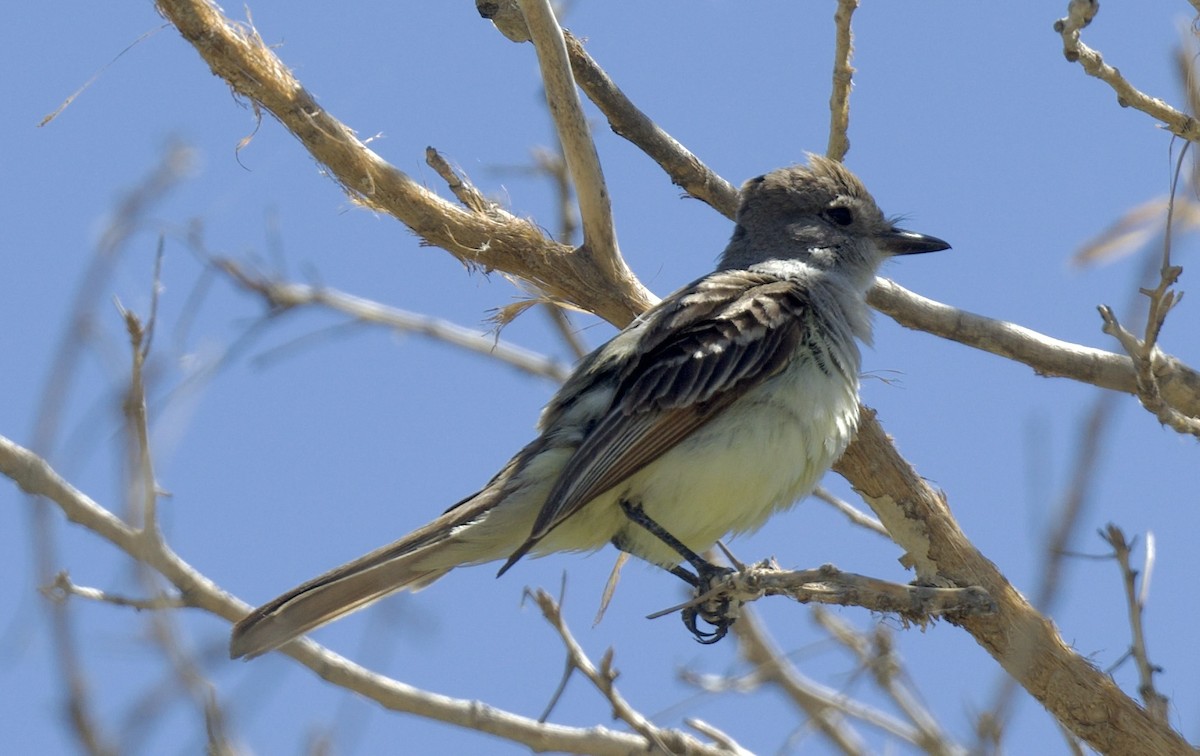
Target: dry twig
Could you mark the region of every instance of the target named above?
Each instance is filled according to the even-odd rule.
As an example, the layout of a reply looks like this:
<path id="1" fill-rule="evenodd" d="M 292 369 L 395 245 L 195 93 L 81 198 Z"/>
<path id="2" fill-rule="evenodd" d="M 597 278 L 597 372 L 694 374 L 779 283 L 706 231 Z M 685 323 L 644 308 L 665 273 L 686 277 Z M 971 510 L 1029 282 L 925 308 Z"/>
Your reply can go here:
<path id="1" fill-rule="evenodd" d="M 916 694 L 904 680 L 906 676 L 899 656 L 895 653 L 889 631 L 880 624 L 870 636 L 860 632 L 832 613 L 819 608 L 814 613 L 814 619 L 857 658 L 861 666 L 870 672 L 877 685 L 896 705 L 912 723 L 915 733 L 912 742 L 926 753 L 936 756 L 950 756 L 954 754 L 965 754 L 966 750 L 954 742 L 940 727 L 936 719 L 920 701 Z"/>
<path id="2" fill-rule="evenodd" d="M 1118 104 L 1122 107 L 1132 107 L 1160 121 L 1172 133 L 1192 143 L 1200 139 L 1200 121 L 1187 114 L 1172 107 L 1163 100 L 1145 94 L 1125 79 L 1117 69 L 1106 63 L 1100 53 L 1083 43 L 1080 38 L 1081 31 L 1093 20 L 1099 9 L 1099 0 L 1069 0 L 1067 15 L 1054 23 L 1054 30 L 1062 36 L 1064 57 L 1070 62 L 1078 62 L 1086 73 L 1107 83 L 1116 92 Z"/>
<path id="3" fill-rule="evenodd" d="M 615 684 L 618 674 L 612 665 L 614 653 L 610 648 L 603 656 L 598 666 L 593 663 L 573 636 L 562 615 L 558 604 L 549 593 L 541 589 L 526 593 L 536 601 L 544 616 L 557 631 L 566 649 L 568 667 L 582 673 L 611 705 L 614 716 L 625 722 L 645 739 L 645 749 L 655 747 L 666 753 L 697 753 L 707 747 L 685 733 L 658 727 L 628 703 L 617 690 Z M 722 753 L 747 753 L 725 736 L 722 743 L 715 747 Z"/>
<path id="4" fill-rule="evenodd" d="M 396 308 L 330 288 L 277 280 L 247 270 L 233 260 L 217 259 L 214 263 L 235 285 L 261 296 L 273 312 L 305 307 L 325 307 L 350 316 L 360 321 L 383 326 L 405 333 L 416 333 L 499 361 L 526 373 L 558 382 L 564 381 L 571 371 L 570 366 L 530 350 L 448 321 Z"/>
<path id="5" fill-rule="evenodd" d="M 852 16 L 858 5 L 858 0 L 839 0 L 837 10 L 834 17 L 836 32 L 836 40 L 831 93 L 829 106 L 831 115 L 829 138 L 825 156 L 833 160 L 843 161 L 850 147 L 848 133 L 850 113 L 849 98 L 852 87 L 854 70 L 850 63 L 853 53 L 853 37 L 851 25 Z"/>
<path id="6" fill-rule="evenodd" d="M 1134 659 L 1138 672 L 1139 682 L 1138 691 L 1148 711 L 1164 725 L 1168 724 L 1169 699 L 1155 688 L 1153 676 L 1162 669 L 1150 661 L 1146 645 L 1143 617 L 1146 602 L 1145 591 L 1139 592 L 1137 588 L 1138 571 L 1132 567 L 1130 558 L 1132 546 L 1118 526 L 1110 523 L 1100 535 L 1113 549 L 1113 555 L 1121 571 L 1123 585 L 1131 631 L 1131 645 L 1128 655 Z M 1153 562 L 1152 536 L 1148 536 L 1146 568 L 1143 576 L 1143 587 L 1148 584 Z"/>

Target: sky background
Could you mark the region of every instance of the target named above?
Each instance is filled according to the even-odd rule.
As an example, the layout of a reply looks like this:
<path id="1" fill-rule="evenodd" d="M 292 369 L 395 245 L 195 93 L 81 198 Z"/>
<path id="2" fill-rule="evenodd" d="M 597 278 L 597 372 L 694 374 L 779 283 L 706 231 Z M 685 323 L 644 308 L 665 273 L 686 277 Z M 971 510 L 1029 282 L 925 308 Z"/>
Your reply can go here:
<path id="1" fill-rule="evenodd" d="M 128 346 L 112 299 L 145 314 L 158 238 L 166 239 L 150 402 L 163 525 L 173 549 L 219 585 L 254 604 L 411 530 L 482 484 L 525 442 L 555 385 L 440 343 L 357 326 L 330 312 L 297 312 L 263 325 L 263 304 L 210 273 L 189 236 L 210 253 L 486 331 L 491 312 L 522 297 L 504 277 L 468 271 L 441 250 L 422 247 L 400 223 L 356 207 L 275 121 L 256 117 L 146 3 L 27 4 L 0 31 L 0 163 L 8 197 L 0 207 L 0 435 L 31 444 L 38 405 L 81 286 L 90 304 L 91 336 L 70 381 L 51 460 L 74 485 L 108 507 L 123 511 L 119 396 L 128 375 Z M 949 240 L 954 250 L 893 263 L 884 273 L 920 295 L 1088 346 L 1115 349 L 1095 310 L 1103 302 L 1128 313 L 1148 252 L 1081 269 L 1069 261 L 1079 247 L 1132 207 L 1167 192 L 1179 146 L 1146 115 L 1118 107 L 1113 91 L 1064 60 L 1052 23 L 1067 4 L 868 3 L 857 13 L 849 165 L 904 226 Z M 758 753 L 828 753 L 776 692 L 705 694 L 678 680 L 679 673 L 745 674 L 733 641 L 700 647 L 673 617 L 650 621 L 643 616 L 681 600 L 675 578 L 632 564 L 603 623 L 591 624 L 614 551 L 524 561 L 498 582 L 491 567 L 459 570 L 425 592 L 393 598 L 316 634 L 334 650 L 410 684 L 537 717 L 558 683 L 564 657 L 557 636 L 521 594 L 525 585 L 558 589 L 566 575 L 566 618 L 593 659 L 612 646 L 624 697 L 663 725 L 704 718 Z M 423 156 L 432 144 L 507 208 L 556 228 L 552 187 L 529 171 L 533 148 L 553 144 L 533 47 L 510 43 L 469 3 L 300 3 L 250 2 L 256 28 L 321 103 L 400 169 L 449 197 Z M 942 491 L 969 538 L 1028 596 L 1039 583 L 1047 529 L 1069 488 L 1084 421 L 1101 392 L 876 317 L 876 348 L 865 351 L 863 395 L 907 458 Z M 834 3 L 610 2 L 576 1 L 563 20 L 634 102 L 718 173 L 735 183 L 826 148 Z M 1200 518 L 1195 442 L 1163 428 L 1130 397 L 1118 396 L 1073 550 L 1103 554 L 1096 530 L 1113 521 L 1134 537 L 1154 533 L 1158 552 L 1146 617 L 1149 649 L 1176 728 L 1200 742 L 1200 655 L 1195 654 Z M 332 737 L 336 752 L 524 753 L 522 746 L 384 710 L 333 688 L 281 655 L 238 664 L 226 660 L 227 622 L 190 610 L 179 615 L 186 641 L 217 688 L 236 741 L 254 753 L 301 753 L 315 738 Z M 28 501 L 9 483 L 0 487 L 0 742 L 12 753 L 71 752 L 45 612 L 39 607 Z M 170 690 L 160 655 L 132 610 L 76 601 L 75 624 L 96 711 L 106 733 L 130 753 L 198 753 L 204 727 L 194 705 Z M 645 284 L 661 296 L 710 270 L 732 230 L 729 221 L 689 198 L 591 110 L 623 254 Z M 973 715 L 989 706 L 1002 672 L 969 635 L 942 623 L 920 633 L 889 620 L 912 683 L 952 737 L 971 745 Z M 896 547 L 810 501 L 731 546 L 746 561 L 774 555 L 788 568 L 833 563 L 846 570 L 906 582 Z M 1107 3 L 1083 38 L 1147 93 L 1181 104 L 1171 55 L 1188 23 L 1188 3 Z M 1121 659 L 1130 638 L 1115 564 L 1074 558 L 1053 617 L 1067 642 L 1104 669 Z M 885 706 L 849 655 L 831 643 L 802 608 L 778 598 L 754 605 L 802 672 L 851 695 Z M 185 145 L 193 161 L 185 179 L 154 201 L 106 279 L 85 287 L 85 273 L 122 199 L 146 179 L 172 143 Z M 125 556 L 54 512 L 58 562 L 78 583 L 133 595 L 141 591 Z M 1067 751 L 1052 719 L 1022 693 L 1005 743 L 1011 753 Z M 579 679 L 572 681 L 552 720 L 582 726 L 609 722 L 607 704 Z M 1162 347 L 1198 366 L 1197 303 L 1188 296 L 1167 322 Z M 503 331 L 503 339 L 569 360 L 542 313 L 530 311 Z M 37 123 L 142 35 L 160 29 L 128 50 L 47 127 Z M 581 337 L 594 347 L 613 335 L 610 325 L 580 317 Z M 1175 249 L 1188 290 L 1196 240 L 1184 235 Z M 881 620 L 860 609 L 833 610 L 867 631 Z M 1127 692 L 1137 688 L 1129 662 L 1114 673 Z M 829 488 L 854 500 L 843 479 L 829 475 Z M 861 727 L 873 749 L 887 740 Z"/>

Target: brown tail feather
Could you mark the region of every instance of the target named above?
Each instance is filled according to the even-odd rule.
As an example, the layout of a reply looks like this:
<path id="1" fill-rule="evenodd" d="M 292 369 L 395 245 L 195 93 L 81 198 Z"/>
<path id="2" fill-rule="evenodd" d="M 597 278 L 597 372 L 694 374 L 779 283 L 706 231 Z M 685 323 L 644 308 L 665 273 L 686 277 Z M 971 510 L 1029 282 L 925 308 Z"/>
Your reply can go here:
<path id="1" fill-rule="evenodd" d="M 352 563 L 306 583 L 257 608 L 234 626 L 230 646 L 230 658 L 252 658 L 274 649 L 297 637 L 351 613 L 389 594 L 406 588 L 415 589 L 425 586 L 448 572 L 451 568 L 421 569 L 412 564 L 412 560 L 403 558 L 371 566 Z"/>
<path id="2" fill-rule="evenodd" d="M 301 635 L 357 610 L 389 594 L 403 589 L 418 590 L 438 579 L 462 562 L 476 561 L 477 553 L 460 556 L 456 550 L 455 530 L 477 518 L 493 506 L 498 497 L 499 486 L 490 486 L 460 502 L 435 520 L 395 542 L 310 580 L 254 610 L 233 627 L 230 645 L 230 658 L 252 658 L 274 649 Z"/>

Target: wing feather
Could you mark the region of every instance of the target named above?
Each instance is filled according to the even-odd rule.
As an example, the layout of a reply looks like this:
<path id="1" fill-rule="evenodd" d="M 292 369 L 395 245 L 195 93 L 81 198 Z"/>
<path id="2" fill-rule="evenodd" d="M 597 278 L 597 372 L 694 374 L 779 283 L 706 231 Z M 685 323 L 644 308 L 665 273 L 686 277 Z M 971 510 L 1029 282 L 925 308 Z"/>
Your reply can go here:
<path id="1" fill-rule="evenodd" d="M 609 370 L 606 377 L 618 384 L 610 407 L 587 434 L 568 462 L 536 520 L 530 537 L 508 563 L 515 561 L 547 533 L 593 499 L 645 467 L 715 417 L 745 391 L 779 373 L 795 355 L 813 322 L 801 281 L 780 278 L 766 273 L 735 270 L 712 274 L 672 296 L 644 318 L 637 347 L 629 350 L 623 363 Z"/>

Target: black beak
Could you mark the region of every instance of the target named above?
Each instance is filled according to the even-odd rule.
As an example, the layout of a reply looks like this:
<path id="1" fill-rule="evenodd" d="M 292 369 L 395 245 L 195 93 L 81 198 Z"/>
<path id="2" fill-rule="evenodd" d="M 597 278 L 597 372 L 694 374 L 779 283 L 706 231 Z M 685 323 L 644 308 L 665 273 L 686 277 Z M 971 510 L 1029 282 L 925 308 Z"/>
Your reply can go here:
<path id="1" fill-rule="evenodd" d="M 904 255 L 939 251 L 949 249 L 950 245 L 946 242 L 936 237 L 921 234 L 899 228 L 892 228 L 891 231 L 880 236 L 878 242 L 885 251 L 893 255 Z"/>

